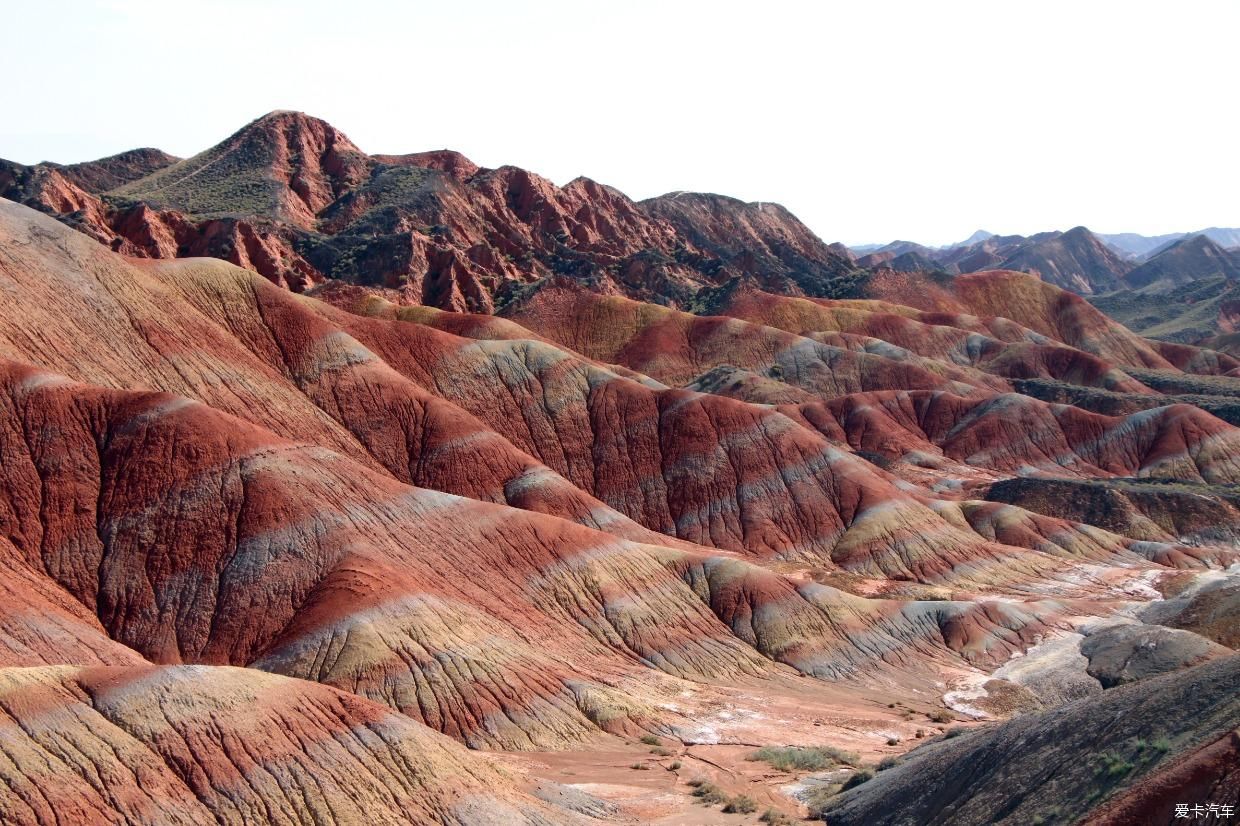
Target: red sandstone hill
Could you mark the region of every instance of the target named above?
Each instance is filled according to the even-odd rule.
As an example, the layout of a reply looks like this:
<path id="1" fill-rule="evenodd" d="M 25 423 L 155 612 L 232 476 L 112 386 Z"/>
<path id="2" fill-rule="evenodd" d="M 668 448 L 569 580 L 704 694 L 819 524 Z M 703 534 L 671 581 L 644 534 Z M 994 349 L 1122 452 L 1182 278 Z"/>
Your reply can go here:
<path id="1" fill-rule="evenodd" d="M 753 778 L 748 743 L 844 744 L 874 758 L 904 750 L 948 705 L 995 718 L 1057 702 L 1055 691 L 1103 692 L 1076 638 L 1165 594 L 1159 622 L 1209 630 L 1228 623 L 1227 568 L 1238 562 L 1230 492 L 1240 481 L 1240 433 L 1184 387 L 1240 396 L 1239 361 L 1211 350 L 1146 341 L 1046 280 L 1004 270 L 954 277 L 882 270 L 861 273 L 780 207 L 683 192 L 639 203 L 584 178 L 560 188 L 521 169 L 483 170 L 453 152 L 368 157 L 328 124 L 294 113 L 273 113 L 184 162 L 147 150 L 75 167 L 3 167 L 3 191 L 37 209 L 0 201 L 0 705 L 9 718 L 0 818 L 22 823 L 406 820 L 449 823 L 633 822 L 693 809 L 684 782 L 700 772 L 793 810 L 786 776 Z M 1111 414 L 1021 394 L 1035 381 L 1131 405 Z M 516 762 L 511 753 L 574 749 L 572 789 L 545 783 L 554 755 Z M 1126 497 L 1122 519 L 1063 498 L 1083 489 Z M 1149 668 L 1171 670 L 1196 661 L 1168 653 Z"/>

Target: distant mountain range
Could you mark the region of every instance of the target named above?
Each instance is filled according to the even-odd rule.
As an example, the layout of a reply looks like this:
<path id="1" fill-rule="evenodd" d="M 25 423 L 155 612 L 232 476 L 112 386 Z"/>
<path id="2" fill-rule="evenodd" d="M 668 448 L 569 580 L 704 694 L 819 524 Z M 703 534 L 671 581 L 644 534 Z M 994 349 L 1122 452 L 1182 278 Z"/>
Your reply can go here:
<path id="1" fill-rule="evenodd" d="M 1240 249 L 1222 247 L 1204 233 L 1171 241 L 1147 260 L 1125 275 L 1123 282 L 1128 289 L 1092 298 L 1095 305 L 1139 334 L 1165 340 L 1205 344 L 1232 352 L 1236 349 L 1234 341 L 1229 340 L 1226 345 L 1209 339 L 1216 336 L 1234 334 L 1240 321 Z"/>
<path id="2" fill-rule="evenodd" d="M 859 256 L 857 265 L 866 268 L 887 268 L 899 271 L 940 271 L 956 274 L 993 269 L 1012 269 L 1036 274 L 1049 283 L 1086 295 L 1111 291 L 1122 287 L 1121 279 L 1134 265 L 1083 226 L 1064 232 L 1047 232 L 1029 236 L 1000 236 L 980 230 L 960 244 L 934 248 L 906 241 L 896 241 Z"/>
<path id="3" fill-rule="evenodd" d="M 1109 234 L 1098 235 L 1106 243 L 1119 251 L 1140 259 L 1148 258 L 1164 249 L 1173 242 L 1196 235 L 1202 235 L 1224 248 L 1240 247 L 1240 228 L 1229 228 L 1211 227 L 1193 232 L 1176 233 L 1154 236 L 1145 236 L 1133 233 Z"/>
<path id="4" fill-rule="evenodd" d="M 1211 228 L 1195 233 L 1143 236 L 1131 233 L 1112 235 L 1097 234 L 1081 226 L 1064 232 L 1048 232 L 1027 236 L 999 236 L 981 229 L 962 242 L 941 247 L 931 247 L 900 239 L 887 244 L 852 247 L 858 266 L 910 272 L 936 270 L 954 274 L 994 269 L 1009 269 L 1037 274 L 1041 279 L 1086 296 L 1158 284 L 1171 287 L 1197 278 L 1221 275 L 1233 278 L 1232 248 L 1240 247 L 1240 229 Z"/>
<path id="5" fill-rule="evenodd" d="M 1114 234 L 1096 233 L 1097 237 L 1117 252 L 1139 260 L 1145 260 L 1174 242 L 1195 235 L 1205 235 L 1217 244 L 1225 248 L 1240 247 L 1240 228 L 1211 227 L 1201 230 L 1149 236 L 1133 233 L 1122 233 Z M 884 244 L 878 243 L 848 246 L 850 250 L 858 257 L 873 253 L 892 252 L 901 253 L 913 250 L 932 250 L 941 252 L 971 247 L 996 237 L 995 233 L 980 229 L 962 241 L 935 247 L 928 246 L 909 241 L 897 240 Z M 1007 236 L 1014 239 L 1021 236 Z"/>

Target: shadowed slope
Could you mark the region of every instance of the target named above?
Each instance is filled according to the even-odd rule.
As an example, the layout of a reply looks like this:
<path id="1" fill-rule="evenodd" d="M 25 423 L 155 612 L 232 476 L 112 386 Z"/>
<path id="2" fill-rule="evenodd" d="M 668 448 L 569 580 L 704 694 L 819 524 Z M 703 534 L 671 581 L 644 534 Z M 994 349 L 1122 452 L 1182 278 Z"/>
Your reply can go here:
<path id="1" fill-rule="evenodd" d="M 1224 248 L 1202 233 L 1175 241 L 1125 276 L 1124 283 L 1132 289 L 1151 288 L 1162 291 L 1187 284 L 1198 279 L 1222 276 L 1233 281 L 1240 277 L 1240 252 Z"/>
<path id="2" fill-rule="evenodd" d="M 1231 656 L 1190 669 L 1103 692 L 1049 712 L 1027 714 L 996 727 L 916 749 L 903 763 L 829 802 L 822 813 L 830 823 L 846 826 L 881 821 L 892 826 L 946 824 L 1018 824 L 1085 820 L 1111 824 L 1174 824 L 1174 804 L 1185 800 L 1236 804 L 1238 795 L 1236 724 L 1240 719 L 1240 696 L 1233 689 L 1240 672 L 1240 656 Z"/>
<path id="3" fill-rule="evenodd" d="M 1116 286 L 1132 266 L 1114 252 L 1100 239 L 1084 227 L 1079 226 L 1062 233 L 1048 233 L 1032 237 L 1003 261 L 1001 268 L 1032 273 L 1045 282 L 1080 293 L 1089 294 L 1108 291 Z"/>

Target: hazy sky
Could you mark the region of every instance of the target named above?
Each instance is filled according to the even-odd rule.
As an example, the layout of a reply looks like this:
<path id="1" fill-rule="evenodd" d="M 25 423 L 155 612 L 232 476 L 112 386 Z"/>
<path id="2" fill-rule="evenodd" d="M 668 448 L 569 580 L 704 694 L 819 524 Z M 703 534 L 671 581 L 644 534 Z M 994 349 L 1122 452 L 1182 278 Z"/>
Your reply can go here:
<path id="1" fill-rule="evenodd" d="M 1098 231 L 1156 233 L 1240 224 L 1237 91 L 1240 2 L 1046 2 L 687 2 L 469 2 L 108 0 L 102 1 L 11 0 L 4 4 L 6 39 L 0 54 L 0 156 L 23 162 L 84 160 L 147 144 L 184 156 L 204 149 L 270 109 L 297 109 L 327 119 L 368 152 L 394 153 L 452 147 L 485 166 L 515 163 L 562 183 L 583 174 L 641 198 L 675 190 L 703 190 L 783 203 L 825 239 L 855 243 L 905 238 L 935 244 L 961 239 L 976 229 L 1025 233 L 1084 224 Z"/>

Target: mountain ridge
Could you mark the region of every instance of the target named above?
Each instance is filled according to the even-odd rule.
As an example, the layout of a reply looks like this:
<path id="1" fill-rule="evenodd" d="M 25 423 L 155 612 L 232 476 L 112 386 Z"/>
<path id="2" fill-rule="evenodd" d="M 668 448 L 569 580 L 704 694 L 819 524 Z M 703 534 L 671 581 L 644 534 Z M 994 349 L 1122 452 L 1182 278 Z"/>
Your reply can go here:
<path id="1" fill-rule="evenodd" d="M 751 279 L 768 290 L 821 297 L 835 295 L 862 270 L 889 268 L 904 272 L 939 270 L 953 274 L 994 269 L 1024 270 L 1080 294 L 1093 295 L 1125 288 L 1124 275 L 1157 250 L 1129 235 L 1097 236 L 1082 227 L 1030 236 L 998 236 L 980 229 L 962 242 L 936 248 L 903 240 L 851 249 L 825 243 L 786 210 L 773 202 L 746 203 L 723 195 L 675 192 L 640 201 L 582 176 L 561 187 L 532 173 L 509 166 L 487 171 L 451 149 L 368 156 L 331 124 L 303 113 L 279 109 L 254 120 L 214 146 L 185 160 L 146 148 L 80 164 L 2 165 L 0 194 L 51 214 L 126 255 L 161 259 L 202 255 L 222 258 L 300 292 L 330 280 L 402 289 L 412 302 L 459 310 L 492 312 L 523 286 L 553 274 L 571 274 L 603 289 L 683 308 L 693 305 L 696 294 L 733 278 Z M 1211 228 L 1207 233 L 1240 242 L 1240 232 Z"/>

